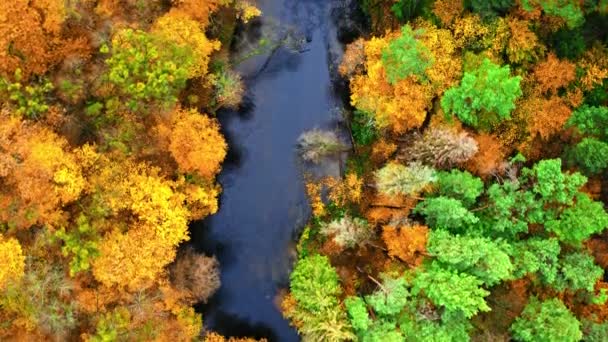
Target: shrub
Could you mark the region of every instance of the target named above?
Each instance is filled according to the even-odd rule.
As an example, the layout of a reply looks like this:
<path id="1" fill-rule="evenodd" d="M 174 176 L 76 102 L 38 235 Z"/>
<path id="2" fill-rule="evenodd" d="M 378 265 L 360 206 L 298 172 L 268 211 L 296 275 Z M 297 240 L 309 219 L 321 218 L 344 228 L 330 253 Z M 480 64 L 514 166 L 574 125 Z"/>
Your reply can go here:
<path id="1" fill-rule="evenodd" d="M 346 147 L 339 139 L 335 132 L 329 131 L 324 131 L 317 129 L 313 129 L 302 134 L 298 139 L 299 148 L 303 159 L 315 163 L 319 163 L 324 158 L 345 151 Z"/>

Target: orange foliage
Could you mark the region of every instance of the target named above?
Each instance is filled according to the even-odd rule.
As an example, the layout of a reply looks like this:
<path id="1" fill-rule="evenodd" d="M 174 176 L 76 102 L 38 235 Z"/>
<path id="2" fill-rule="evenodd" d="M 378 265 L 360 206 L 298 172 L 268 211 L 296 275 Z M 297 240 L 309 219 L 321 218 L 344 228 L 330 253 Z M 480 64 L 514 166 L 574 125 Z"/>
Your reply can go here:
<path id="1" fill-rule="evenodd" d="M 534 69 L 534 76 L 538 84 L 539 89 L 544 93 L 554 94 L 561 88 L 565 87 L 570 83 L 575 80 L 576 76 L 575 72 L 577 67 L 572 63 L 568 61 L 558 59 L 553 53 L 549 53 L 546 60 L 536 65 Z"/>
<path id="2" fill-rule="evenodd" d="M 557 96 L 553 96 L 548 99 L 538 97 L 534 97 L 527 99 L 521 103 L 517 110 L 521 112 L 528 121 L 528 127 L 532 138 L 538 136 L 546 140 L 554 134 L 562 130 L 563 126 L 570 116 L 572 112 L 571 108 L 565 103 L 564 99 Z"/>
<path id="3" fill-rule="evenodd" d="M 530 30 L 528 21 L 520 20 L 513 17 L 508 17 L 507 22 L 510 32 L 510 37 L 506 49 L 507 57 L 511 63 L 517 63 L 532 62 L 540 57 L 544 54 L 545 48 L 539 41 L 535 33 Z"/>
<path id="4" fill-rule="evenodd" d="M 57 226 L 65 220 L 65 214 L 62 209 L 66 205 L 76 200 L 85 186 L 80 167 L 77 162 L 74 155 L 69 151 L 65 140 L 49 130 L 36 124 L 28 124 L 17 119 L 3 116 L 0 119 L 0 181 L 3 185 L 0 194 L 0 220 L 7 222 L 11 227 L 26 228 L 36 223 Z"/>
<path id="5" fill-rule="evenodd" d="M 216 119 L 211 118 L 206 115 L 202 115 L 193 109 L 189 110 L 179 109 L 173 113 L 173 125 L 171 133 L 169 150 L 176 161 L 181 171 L 189 173 L 195 173 L 205 178 L 213 178 L 220 170 L 221 164 L 225 157 L 227 152 L 227 145 L 219 130 L 219 124 Z"/>
<path id="6" fill-rule="evenodd" d="M 482 23 L 481 19 L 478 15 L 470 14 L 464 17 L 456 19 L 453 25 L 454 37 L 456 42 L 459 47 L 464 47 L 468 45 L 476 42 L 482 38 L 489 33 L 489 29 Z"/>
<path id="7" fill-rule="evenodd" d="M 353 75 L 362 73 L 364 67 L 363 65 L 365 61 L 365 53 L 364 46 L 365 42 L 361 37 L 353 42 L 347 45 L 341 63 L 339 67 L 339 73 L 343 76 L 348 77 L 352 77 Z"/>
<path id="8" fill-rule="evenodd" d="M 173 7 L 170 12 L 177 12 L 184 13 L 194 19 L 198 21 L 205 27 L 209 22 L 209 17 L 211 13 L 218 9 L 220 6 L 229 4 L 231 0 L 172 0 Z"/>
<path id="9" fill-rule="evenodd" d="M 363 180 L 354 173 L 346 174 L 343 179 L 337 180 L 332 177 L 327 178 L 324 183 L 330 189 L 328 198 L 336 204 L 340 206 L 344 206 L 350 203 L 359 203 L 361 199 L 363 183 Z"/>
<path id="10" fill-rule="evenodd" d="M 17 68 L 21 68 L 25 80 L 32 74 L 42 75 L 53 65 L 61 61 L 67 56 L 74 55 L 82 57 L 88 57 L 90 53 L 88 41 L 85 37 L 62 39 L 60 33 L 65 17 L 64 0 L 41 0 L 35 1 L 13 0 L 11 1 L 0 1 L 0 75 L 7 77 L 12 76 Z"/>
<path id="11" fill-rule="evenodd" d="M 503 165 L 504 155 L 503 147 L 498 138 L 492 135 L 483 133 L 474 137 L 478 144 L 479 150 L 465 165 L 466 169 L 482 177 L 486 177 L 501 171 Z"/>
<path id="12" fill-rule="evenodd" d="M 444 26 L 450 26 L 454 19 L 458 17 L 462 13 L 464 9 L 463 0 L 436 0 L 433 5 L 433 13 L 440 19 Z"/>
<path id="13" fill-rule="evenodd" d="M 429 229 L 425 226 L 419 225 L 414 225 L 412 226 L 405 226 L 399 227 L 387 226 L 383 227 L 382 238 L 388 248 L 389 256 L 398 258 L 410 265 L 417 266 L 423 261 L 426 250 L 426 245 L 428 238 Z"/>
<path id="14" fill-rule="evenodd" d="M 380 139 L 375 142 L 372 146 L 371 158 L 374 162 L 379 164 L 384 162 L 388 160 L 394 153 L 397 149 L 397 145 L 388 141 L 384 139 Z"/>
<path id="15" fill-rule="evenodd" d="M 325 206 L 322 200 L 321 196 L 321 192 L 323 188 L 322 184 L 315 182 L 306 182 L 306 190 L 312 210 L 313 215 L 319 217 L 325 215 Z"/>
<path id="16" fill-rule="evenodd" d="M 604 79 L 608 78 L 608 49 L 600 44 L 595 44 L 588 50 L 584 54 L 579 63 L 579 66 L 585 70 L 585 74 L 580 80 L 583 90 L 591 90 L 597 85 L 602 83 Z"/>

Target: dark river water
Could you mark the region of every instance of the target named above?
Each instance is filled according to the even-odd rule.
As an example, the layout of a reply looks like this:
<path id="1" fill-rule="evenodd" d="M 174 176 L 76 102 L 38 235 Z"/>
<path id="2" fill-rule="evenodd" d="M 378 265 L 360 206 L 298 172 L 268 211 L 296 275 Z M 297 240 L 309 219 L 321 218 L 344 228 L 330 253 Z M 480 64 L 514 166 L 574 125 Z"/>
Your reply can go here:
<path id="1" fill-rule="evenodd" d="M 294 241 L 308 219 L 310 212 L 305 195 L 303 176 L 306 166 L 300 161 L 296 149 L 297 140 L 301 133 L 312 128 L 336 128 L 336 110 L 342 102 L 331 85 L 328 58 L 330 51 L 340 51 L 330 13 L 332 0 L 258 0 L 257 4 L 264 13 L 260 31 L 269 34 L 281 28 L 290 27 L 307 38 L 300 52 L 291 52 L 283 47 L 271 55 L 256 57 L 239 65 L 238 70 L 247 79 L 248 99 L 246 108 L 237 112 L 223 112 L 218 115 L 231 149 L 219 179 L 223 187 L 219 213 L 193 225 L 191 230 L 193 243 L 203 252 L 216 255 L 221 265 L 221 287 L 208 303 L 200 307 L 205 326 L 228 336 L 245 336 L 264 337 L 272 341 L 299 341 L 297 333 L 280 314 L 275 303 L 277 291 L 288 286 L 289 275 L 294 259 Z M 328 165 L 328 172 L 335 172 L 336 166 Z"/>

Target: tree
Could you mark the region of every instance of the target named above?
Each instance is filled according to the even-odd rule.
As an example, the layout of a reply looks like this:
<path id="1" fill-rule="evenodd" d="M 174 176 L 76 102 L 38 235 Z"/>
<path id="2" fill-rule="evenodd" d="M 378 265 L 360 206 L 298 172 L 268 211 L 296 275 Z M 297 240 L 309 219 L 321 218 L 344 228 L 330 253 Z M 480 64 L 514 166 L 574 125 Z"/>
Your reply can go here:
<path id="1" fill-rule="evenodd" d="M 600 233 L 608 227 L 608 214 L 604 209 L 603 203 L 591 200 L 587 195 L 582 193 L 576 196 L 576 203 L 571 207 L 567 208 L 559 215 L 559 219 L 550 219 L 545 222 L 545 227 L 548 231 L 556 234 L 561 241 L 574 246 L 578 246 L 592 235 Z"/>
<path id="2" fill-rule="evenodd" d="M 334 242 L 343 248 L 352 248 L 364 243 L 372 236 L 372 231 L 367 222 L 363 219 L 355 217 L 354 218 L 347 215 L 343 217 L 332 221 L 326 224 L 323 224 L 320 230 L 320 233 L 326 236 L 332 236 Z"/>
<path id="3" fill-rule="evenodd" d="M 187 173 L 194 173 L 206 179 L 211 179 L 220 171 L 221 165 L 227 153 L 227 145 L 224 138 L 220 132 L 220 127 L 218 121 L 203 114 L 194 109 L 187 110 L 179 109 L 173 113 L 173 125 L 171 130 L 169 150 L 179 166 L 180 171 Z"/>
<path id="4" fill-rule="evenodd" d="M 522 93 L 520 87 L 521 76 L 510 77 L 510 66 L 500 67 L 485 58 L 481 65 L 474 70 L 465 73 L 460 85 L 447 90 L 440 102 L 446 115 L 454 114 L 465 124 L 486 129 L 499 122 L 510 117 L 510 113 L 515 107 L 515 101 Z"/>
<path id="5" fill-rule="evenodd" d="M 506 243 L 497 242 L 487 238 L 480 237 L 460 236 L 454 235 L 442 230 L 435 230 L 430 233 L 428 244 L 428 253 L 441 263 L 460 272 L 464 272 L 475 276 L 481 280 L 488 286 L 493 286 L 512 276 L 514 268 L 509 255 L 510 249 Z"/>
<path id="6" fill-rule="evenodd" d="M 486 303 L 484 298 L 490 294 L 481 287 L 484 282 L 474 276 L 464 273 L 460 273 L 442 267 L 435 261 L 423 269 L 418 271 L 413 281 L 412 294 L 417 295 L 422 293 L 432 301 L 435 305 L 444 307 L 448 312 L 462 312 L 463 315 L 470 318 L 480 312 L 490 311 L 490 307 Z"/>
<path id="7" fill-rule="evenodd" d="M 575 127 L 582 135 L 596 138 L 603 141 L 608 141 L 608 107 L 601 106 L 601 107 L 583 105 L 574 111 L 572 115 L 566 124 L 567 127 Z"/>
<path id="8" fill-rule="evenodd" d="M 608 143 L 592 138 L 585 138 L 573 147 L 567 154 L 570 163 L 579 166 L 585 174 L 596 174 L 600 173 L 608 167 Z"/>
<path id="9" fill-rule="evenodd" d="M 556 341 L 573 342 L 580 341 L 582 337 L 581 324 L 559 299 L 551 299 L 541 302 L 537 298 L 533 297 L 523 311 L 510 328 L 515 339 L 519 341 L 549 342 Z"/>
<path id="10" fill-rule="evenodd" d="M 482 193 L 484 189 L 484 185 L 481 179 L 473 176 L 467 171 L 461 171 L 457 169 L 453 169 L 449 172 L 442 171 L 437 173 L 436 191 L 433 192 L 441 196 L 450 197 L 460 200 L 465 207 L 469 208 L 475 203 L 477 199 Z"/>
<path id="11" fill-rule="evenodd" d="M 403 151 L 399 157 L 408 161 L 415 161 L 441 168 L 447 168 L 464 163 L 473 157 L 478 151 L 478 143 L 465 132 L 457 133 L 451 130 L 434 128 L 431 127 L 425 131 L 422 137 L 417 139 Z"/>
<path id="12" fill-rule="evenodd" d="M 0 260 L 1 265 L 0 270 L 0 291 L 4 289 L 9 282 L 18 282 L 24 274 L 25 270 L 25 257 L 19 241 L 13 238 L 7 238 L 1 235 L 0 236 Z"/>
<path id="13" fill-rule="evenodd" d="M 206 303 L 209 298 L 218 290 L 221 284 L 220 277 L 219 263 L 215 257 L 209 257 L 202 254 L 197 254 L 193 249 L 189 249 L 184 252 L 179 254 L 175 262 L 171 265 L 170 272 L 171 283 L 179 290 L 186 291 L 193 301 Z"/>
<path id="14" fill-rule="evenodd" d="M 544 239 L 535 237 L 533 238 L 517 242 L 513 246 L 513 256 L 514 272 L 513 274 L 515 278 L 521 278 L 529 274 L 538 274 L 540 280 L 547 284 L 554 283 L 557 278 L 558 272 L 559 262 L 558 258 L 561 250 L 558 240 L 554 238 Z"/>
<path id="15" fill-rule="evenodd" d="M 394 279 L 384 275 L 381 289 L 378 290 L 372 294 L 365 297 L 366 301 L 373 309 L 376 314 L 382 317 L 388 318 L 393 317 L 400 313 L 404 308 L 410 295 L 405 282 L 404 278 L 396 278 Z"/>
<path id="16" fill-rule="evenodd" d="M 385 194 L 393 196 L 396 195 L 414 195 L 424 190 L 431 183 L 435 181 L 435 171 L 431 168 L 418 163 L 411 163 L 406 166 L 394 163 L 389 163 L 375 173 L 376 183 L 379 192 Z"/>
<path id="17" fill-rule="evenodd" d="M 469 2 L 473 11 L 479 13 L 483 16 L 495 16 L 504 13 L 511 7 L 515 4 L 513 0 L 473 0 Z"/>
<path id="18" fill-rule="evenodd" d="M 423 215 L 426 223 L 429 227 L 437 229 L 446 229 L 455 232 L 463 232 L 477 223 L 479 220 L 475 215 L 464 207 L 461 201 L 456 199 L 443 196 L 428 198 L 417 205 L 413 212 Z"/>
<path id="19" fill-rule="evenodd" d="M 424 72 L 433 62 L 432 56 L 429 50 L 416 39 L 424 32 L 420 30 L 413 31 L 409 24 L 403 26 L 401 30 L 401 35 L 389 43 L 388 47 L 382 52 L 382 62 L 386 71 L 388 80 L 393 85 L 399 81 L 413 75 L 417 76 L 420 79 L 424 78 Z"/>
<path id="20" fill-rule="evenodd" d="M 429 229 L 425 226 L 419 225 L 414 225 L 412 226 L 402 226 L 398 228 L 391 226 L 384 226 L 382 232 L 382 239 L 386 245 L 388 250 L 389 256 L 396 257 L 405 262 L 411 265 L 416 265 L 420 264 L 426 251 L 426 247 L 429 233 Z"/>
<path id="21" fill-rule="evenodd" d="M 290 285 L 291 293 L 298 303 L 299 306 L 306 310 L 315 311 L 323 310 L 338 305 L 338 297 L 342 292 L 336 271 L 330 264 L 327 257 L 319 255 L 312 255 L 299 260 L 290 276 Z"/>
<path id="22" fill-rule="evenodd" d="M 589 292 L 593 292 L 595 285 L 602 277 L 604 272 L 602 268 L 596 265 L 592 256 L 583 252 L 576 252 L 568 254 L 561 258 L 560 263 L 560 271 L 555 282 L 551 284 L 554 287 L 559 291 L 563 291 L 567 289 L 571 291 L 584 290 Z"/>
<path id="23" fill-rule="evenodd" d="M 522 8 L 527 11 L 533 10 L 535 6 L 540 6 L 547 15 L 558 17 L 564 20 L 568 28 L 572 29 L 581 26 L 585 20 L 584 14 L 580 5 L 577 1 L 563 0 L 522 0 Z"/>
<path id="24" fill-rule="evenodd" d="M 558 90 L 567 87 L 576 77 L 575 71 L 577 66 L 573 63 L 565 60 L 561 60 L 553 53 L 549 53 L 546 60 L 537 64 L 534 68 L 534 76 L 538 83 L 540 89 L 543 93 L 550 94 L 556 94 Z"/>

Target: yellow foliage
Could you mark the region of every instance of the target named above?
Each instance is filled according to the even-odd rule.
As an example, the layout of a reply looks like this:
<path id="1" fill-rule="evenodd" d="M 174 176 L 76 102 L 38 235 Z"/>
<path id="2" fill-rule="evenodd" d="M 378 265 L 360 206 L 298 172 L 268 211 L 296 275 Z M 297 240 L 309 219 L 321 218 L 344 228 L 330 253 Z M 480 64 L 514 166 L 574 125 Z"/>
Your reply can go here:
<path id="1" fill-rule="evenodd" d="M 343 207 L 349 203 L 359 203 L 361 199 L 363 183 L 363 180 L 354 173 L 350 173 L 345 175 L 344 179 L 338 180 L 332 177 L 327 178 L 324 183 L 330 190 L 329 193 L 329 199 L 339 206 Z"/>
<path id="2" fill-rule="evenodd" d="M 164 271 L 164 267 L 174 260 L 176 253 L 174 246 L 168 245 L 156 236 L 154 227 L 138 226 L 125 233 L 115 230 L 105 236 L 99 246 L 100 256 L 93 261 L 93 276 L 106 287 L 118 286 L 132 291 L 148 289 L 154 283 Z"/>
<path id="3" fill-rule="evenodd" d="M 482 39 L 486 35 L 489 33 L 489 29 L 483 24 L 479 16 L 474 14 L 470 14 L 461 18 L 457 18 L 453 24 L 454 38 L 457 45 L 462 48 Z"/>
<path id="4" fill-rule="evenodd" d="M 201 114 L 194 109 L 187 110 L 179 109 L 173 114 L 173 125 L 171 133 L 169 150 L 176 161 L 181 172 L 196 173 L 202 177 L 210 179 L 216 175 L 220 170 L 221 164 L 225 157 L 227 152 L 227 145 L 219 130 L 219 124 L 217 120 Z"/>
<path id="5" fill-rule="evenodd" d="M 215 51 L 220 49 L 221 45 L 219 41 L 211 41 L 206 37 L 201 24 L 191 19 L 187 14 L 180 12 L 169 12 L 157 20 L 153 26 L 152 31 L 165 39 L 174 43 L 178 46 L 190 48 L 194 55 L 195 62 L 189 71 L 189 78 L 206 76 L 207 72 L 209 60 L 209 56 Z"/>
<path id="6" fill-rule="evenodd" d="M 319 217 L 325 215 L 325 206 L 322 200 L 321 196 L 321 192 L 323 185 L 319 183 L 311 182 L 306 182 L 306 190 L 312 210 L 313 215 Z"/>
<path id="7" fill-rule="evenodd" d="M 209 16 L 221 6 L 230 4 L 233 0 L 172 0 L 173 7 L 170 12 L 175 13 L 180 13 L 188 15 L 193 19 L 199 21 L 203 27 L 206 27 L 209 22 Z"/>
<path id="8" fill-rule="evenodd" d="M 25 267 L 25 258 L 21 246 L 17 240 L 13 238 L 4 238 L 0 233 L 0 290 L 4 289 L 8 282 L 17 281 L 24 275 Z"/>
<path id="9" fill-rule="evenodd" d="M 602 83 L 604 79 L 608 78 L 608 48 L 600 44 L 594 44 L 591 49 L 587 50 L 580 60 L 579 65 L 581 67 L 585 70 L 585 74 L 580 80 L 583 90 L 591 90 L 597 85 Z"/>
<path id="10" fill-rule="evenodd" d="M 221 192 L 221 186 L 209 182 L 206 184 L 200 185 L 196 184 L 182 183 L 180 186 L 180 192 L 184 193 L 186 197 L 186 205 L 190 213 L 189 220 L 199 220 L 209 215 L 215 214 L 218 209 L 218 197 Z"/>
<path id="11" fill-rule="evenodd" d="M 389 142 L 384 139 L 380 139 L 374 143 L 372 147 L 372 152 L 371 157 L 374 162 L 378 163 L 382 163 L 386 161 L 397 149 L 397 145 L 393 143 Z"/>
<path id="12" fill-rule="evenodd" d="M 239 1 L 236 5 L 236 9 L 238 10 L 237 17 L 243 21 L 244 23 L 248 23 L 251 19 L 258 17 L 262 15 L 262 11 L 253 5 L 246 1 Z"/>
<path id="13" fill-rule="evenodd" d="M 440 95 L 447 89 L 458 83 L 462 75 L 462 63 L 460 53 L 458 50 L 459 45 L 450 31 L 446 29 L 440 29 L 433 25 L 426 24 L 423 28 L 424 32 L 421 38 L 422 44 L 430 50 L 433 56 L 433 63 L 425 72 L 432 84 L 435 94 Z M 480 32 L 483 29 L 479 28 Z"/>

